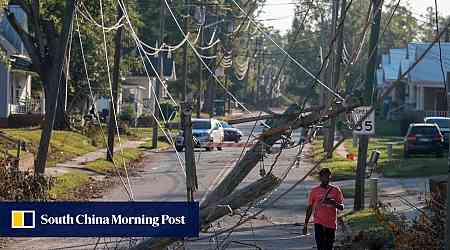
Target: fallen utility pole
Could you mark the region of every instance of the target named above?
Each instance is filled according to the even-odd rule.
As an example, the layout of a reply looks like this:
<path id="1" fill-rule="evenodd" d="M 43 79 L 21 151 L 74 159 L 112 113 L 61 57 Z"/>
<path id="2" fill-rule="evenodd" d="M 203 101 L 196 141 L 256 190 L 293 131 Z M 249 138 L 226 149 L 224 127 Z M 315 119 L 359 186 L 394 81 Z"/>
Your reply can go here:
<path id="1" fill-rule="evenodd" d="M 110 102 L 109 114 L 108 137 L 108 146 L 106 152 L 106 159 L 111 162 L 113 162 L 114 151 L 115 135 L 117 128 L 118 99 L 119 85 L 120 67 L 122 44 L 122 36 L 123 26 L 119 26 L 116 33 L 115 38 L 115 49 L 114 64 L 112 84 L 112 96 Z M 120 4 L 117 4 L 117 20 L 122 20 L 123 12 Z"/>
<path id="2" fill-rule="evenodd" d="M 156 149 L 158 144 L 158 131 L 159 127 L 157 121 L 160 117 L 159 105 L 160 93 L 160 89 L 163 84 L 162 80 L 164 77 L 164 73 L 163 69 L 164 69 L 163 53 L 161 50 L 159 53 L 159 78 L 156 82 L 155 91 L 155 103 L 154 114 L 155 120 L 153 125 L 152 138 L 152 148 Z M 162 46 L 164 42 L 165 24 L 165 0 L 161 0 L 160 5 L 160 35 L 159 33 L 160 42 L 159 46 Z"/>
<path id="3" fill-rule="evenodd" d="M 353 110 L 355 106 L 347 107 L 340 106 L 322 116 L 319 112 L 312 112 L 307 115 L 299 115 L 295 112 L 299 108 L 291 106 L 285 113 L 273 122 L 273 128 L 268 130 L 259 137 L 260 141 L 247 151 L 244 156 L 233 168 L 220 184 L 209 194 L 201 205 L 200 218 L 201 228 L 207 228 L 211 223 L 238 208 L 249 204 L 261 198 L 272 191 L 279 184 L 279 179 L 270 175 L 267 175 L 255 182 L 242 189 L 235 191 L 235 189 L 258 163 L 261 159 L 261 155 L 284 135 L 288 135 L 293 130 L 303 127 L 307 127 L 325 121 L 342 113 Z M 152 238 L 141 242 L 132 249 L 161 249 L 180 239 L 173 238 Z"/>
<path id="4" fill-rule="evenodd" d="M 374 92 L 375 78 L 375 74 L 377 58 L 377 52 L 380 29 L 381 17 L 382 0 L 372 0 L 372 4 L 373 8 L 372 11 L 374 19 L 371 29 L 369 49 L 369 59 L 367 65 L 366 83 L 364 96 L 365 96 L 371 99 L 366 99 L 366 104 L 373 104 L 377 95 Z M 364 209 L 364 202 L 365 178 L 367 154 L 369 139 L 369 135 L 361 135 L 359 139 L 358 154 L 355 185 L 355 189 L 354 210 L 357 211 Z"/>

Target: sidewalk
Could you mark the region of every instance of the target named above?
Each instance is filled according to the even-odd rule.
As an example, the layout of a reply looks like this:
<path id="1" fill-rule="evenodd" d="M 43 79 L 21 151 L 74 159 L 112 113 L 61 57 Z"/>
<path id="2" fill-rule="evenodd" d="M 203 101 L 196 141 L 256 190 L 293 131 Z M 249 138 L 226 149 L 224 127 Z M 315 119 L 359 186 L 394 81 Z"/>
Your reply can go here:
<path id="1" fill-rule="evenodd" d="M 102 176 L 102 175 L 85 167 L 83 163 L 91 162 L 100 159 L 104 158 L 106 154 L 106 148 L 103 148 L 72 159 L 68 161 L 62 163 L 58 163 L 55 167 L 46 168 L 45 174 L 49 176 L 59 176 L 72 171 L 80 171 L 85 173 L 91 176 Z M 122 149 L 131 148 L 138 148 L 145 141 L 124 141 L 121 146 L 116 145 L 113 152 L 118 152 Z"/>

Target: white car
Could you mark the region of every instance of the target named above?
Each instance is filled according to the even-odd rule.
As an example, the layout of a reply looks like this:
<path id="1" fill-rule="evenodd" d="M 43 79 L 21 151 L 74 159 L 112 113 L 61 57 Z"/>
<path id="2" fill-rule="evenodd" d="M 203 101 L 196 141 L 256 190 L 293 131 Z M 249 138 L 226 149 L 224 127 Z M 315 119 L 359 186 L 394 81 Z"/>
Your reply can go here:
<path id="1" fill-rule="evenodd" d="M 208 151 L 212 150 L 214 147 L 209 144 L 214 143 L 224 143 L 224 130 L 221 124 L 218 120 L 214 119 L 192 119 L 192 129 L 194 141 L 194 147 L 199 148 L 204 148 Z M 175 145 L 177 151 L 182 151 L 184 148 L 184 142 L 183 131 L 176 138 Z M 217 149 L 222 151 L 222 147 L 218 146 Z"/>

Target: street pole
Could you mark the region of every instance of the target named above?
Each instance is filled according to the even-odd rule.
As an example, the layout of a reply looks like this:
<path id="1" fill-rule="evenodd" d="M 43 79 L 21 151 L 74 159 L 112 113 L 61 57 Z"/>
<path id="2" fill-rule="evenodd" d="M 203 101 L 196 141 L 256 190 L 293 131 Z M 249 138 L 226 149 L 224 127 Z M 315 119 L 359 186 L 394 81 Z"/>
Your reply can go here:
<path id="1" fill-rule="evenodd" d="M 330 48 L 331 52 L 330 56 L 330 60 L 327 69 L 328 80 L 326 84 L 332 89 L 334 89 L 334 87 L 336 67 L 335 62 L 337 61 L 336 54 L 337 53 L 336 46 L 334 42 L 332 42 Z M 326 136 L 324 140 L 324 151 L 327 152 L 327 157 L 331 159 L 332 157 L 331 149 L 333 148 L 335 131 L 334 126 L 335 128 L 335 122 L 329 120 L 327 124 L 327 131 Z M 331 34 L 330 38 L 333 39 L 336 37 L 336 27 L 339 11 L 339 0 L 333 0 L 332 5 L 332 15 Z M 325 95 L 325 100 L 327 109 L 333 105 L 333 97 L 328 91 Z"/>
<path id="2" fill-rule="evenodd" d="M 198 90 L 197 100 L 196 107 L 196 117 L 199 118 L 200 118 L 201 105 L 201 101 L 203 80 L 203 65 L 200 57 L 198 61 L 199 65 L 199 78 L 197 90 Z M 201 48 L 204 44 L 204 33 L 203 29 L 204 28 L 200 29 L 200 46 Z M 202 9 L 204 6 L 204 0 L 202 0 Z M 205 14 L 205 23 L 206 21 L 206 12 Z"/>
<path id="3" fill-rule="evenodd" d="M 367 70 L 365 86 L 365 94 L 363 95 L 371 99 L 366 99 L 366 104 L 373 104 L 376 97 L 376 92 L 374 91 L 375 81 L 375 74 L 378 50 L 378 43 L 380 30 L 381 16 L 382 0 L 372 0 L 373 11 L 374 20 L 372 23 L 369 48 L 369 58 L 367 66 Z M 355 185 L 355 189 L 354 210 L 357 211 L 364 209 L 364 200 L 365 178 L 367 155 L 369 140 L 369 135 L 360 135 L 359 141 L 357 165 Z"/>
<path id="4" fill-rule="evenodd" d="M 190 202 L 194 202 L 194 193 L 198 187 L 195 162 L 193 141 L 192 128 L 192 98 L 188 97 L 186 101 L 182 103 L 183 129 L 184 133 L 185 155 L 185 165 L 186 179 L 187 201 Z"/>
<path id="5" fill-rule="evenodd" d="M 450 146 L 449 144 L 448 164 L 447 186 L 447 205 L 446 234 L 445 248 L 446 250 L 450 250 L 450 199 L 450 189 L 449 191 L 450 183 Z M 448 112 L 447 116 L 449 116 L 450 114 L 450 72 L 447 72 L 447 112 Z"/>
<path id="6" fill-rule="evenodd" d="M 155 120 L 159 120 L 160 116 L 159 107 L 160 93 L 160 89 L 162 85 L 162 80 L 164 77 L 163 64 L 164 66 L 163 57 L 163 53 L 161 50 L 159 53 L 159 78 L 157 82 L 156 80 L 155 92 L 156 94 L 155 99 L 155 106 L 154 113 L 155 121 L 153 125 L 152 138 L 152 148 L 156 149 L 158 145 L 158 131 L 159 127 L 157 121 Z M 162 45 L 164 41 L 165 25 L 165 4 L 164 0 L 161 0 L 160 5 L 160 32 L 159 36 L 160 40 L 159 46 L 163 46 Z"/>
<path id="7" fill-rule="evenodd" d="M 120 74 L 120 67 L 122 44 L 122 33 L 123 29 L 121 25 L 117 30 L 115 37 L 115 49 L 114 64 L 112 84 L 112 93 L 113 95 L 110 101 L 109 115 L 108 136 L 108 145 L 106 153 L 106 159 L 111 162 L 113 161 L 114 151 L 115 134 L 117 130 L 116 123 L 117 119 L 118 107 L 118 99 L 119 83 L 118 85 Z M 123 15 L 123 12 L 121 7 L 118 3 L 117 8 L 117 20 L 121 19 Z"/>

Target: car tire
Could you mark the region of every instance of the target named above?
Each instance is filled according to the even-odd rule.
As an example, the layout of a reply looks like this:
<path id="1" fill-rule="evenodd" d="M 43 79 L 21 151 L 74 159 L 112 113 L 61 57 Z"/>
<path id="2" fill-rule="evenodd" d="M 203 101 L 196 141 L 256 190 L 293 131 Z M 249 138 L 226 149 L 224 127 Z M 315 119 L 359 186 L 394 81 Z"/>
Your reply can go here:
<path id="1" fill-rule="evenodd" d="M 219 151 L 222 151 L 222 147 L 217 147 L 218 152 Z"/>
<path id="2" fill-rule="evenodd" d="M 181 146 L 177 146 L 175 147 L 177 152 L 182 152 L 184 147 Z"/>
<path id="3" fill-rule="evenodd" d="M 212 151 L 213 148 L 206 147 L 205 149 L 207 152 Z"/>
<path id="4" fill-rule="evenodd" d="M 239 143 L 241 141 L 241 137 L 237 137 L 239 138 L 236 138 L 235 143 Z"/>

